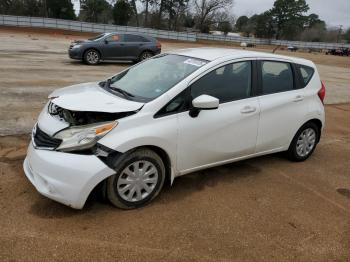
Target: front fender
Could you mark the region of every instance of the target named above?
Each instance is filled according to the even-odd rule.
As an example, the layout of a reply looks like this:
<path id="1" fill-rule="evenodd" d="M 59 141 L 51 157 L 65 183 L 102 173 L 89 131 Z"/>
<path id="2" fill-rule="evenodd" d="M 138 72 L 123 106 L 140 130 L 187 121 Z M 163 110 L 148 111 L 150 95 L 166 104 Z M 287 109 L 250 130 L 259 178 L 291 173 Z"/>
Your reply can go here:
<path id="1" fill-rule="evenodd" d="M 159 148 L 167 154 L 171 164 L 171 175 L 173 180 L 177 173 L 177 131 L 177 120 L 176 116 L 171 116 L 158 119 L 151 119 L 137 121 L 139 126 L 135 126 L 135 121 L 125 121 L 128 123 L 121 123 L 113 130 L 99 141 L 100 144 L 119 152 L 124 153 L 130 150 L 140 147 L 145 147 L 150 146 Z"/>

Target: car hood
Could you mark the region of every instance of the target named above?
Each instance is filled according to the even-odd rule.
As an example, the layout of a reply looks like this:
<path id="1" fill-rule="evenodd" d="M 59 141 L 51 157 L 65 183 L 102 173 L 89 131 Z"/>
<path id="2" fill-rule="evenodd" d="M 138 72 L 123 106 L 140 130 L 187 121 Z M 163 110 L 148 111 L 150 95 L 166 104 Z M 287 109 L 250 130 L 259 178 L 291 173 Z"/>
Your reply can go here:
<path id="1" fill-rule="evenodd" d="M 58 89 L 49 95 L 49 99 L 55 104 L 63 108 L 74 111 L 104 112 L 113 113 L 135 111 L 140 109 L 144 104 L 144 103 L 132 101 L 122 98 L 108 92 L 99 86 L 97 82 L 92 82 L 90 83 L 86 83 L 69 86 L 64 88 Z"/>
<path id="2" fill-rule="evenodd" d="M 90 40 L 75 40 L 71 43 L 74 44 L 79 44 L 89 42 L 93 42 Z"/>

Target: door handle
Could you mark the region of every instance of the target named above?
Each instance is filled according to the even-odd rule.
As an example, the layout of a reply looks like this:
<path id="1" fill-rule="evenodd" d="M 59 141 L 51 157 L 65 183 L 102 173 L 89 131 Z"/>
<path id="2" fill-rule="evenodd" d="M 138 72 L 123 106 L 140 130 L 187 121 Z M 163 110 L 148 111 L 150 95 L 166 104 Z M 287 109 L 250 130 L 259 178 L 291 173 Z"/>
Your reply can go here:
<path id="1" fill-rule="evenodd" d="M 301 95 L 297 95 L 294 99 L 294 100 L 292 101 L 297 102 L 303 101 L 304 97 Z"/>
<path id="2" fill-rule="evenodd" d="M 252 113 L 256 111 L 256 107 L 248 106 L 246 106 L 242 108 L 240 112 L 243 114 L 245 114 Z"/>

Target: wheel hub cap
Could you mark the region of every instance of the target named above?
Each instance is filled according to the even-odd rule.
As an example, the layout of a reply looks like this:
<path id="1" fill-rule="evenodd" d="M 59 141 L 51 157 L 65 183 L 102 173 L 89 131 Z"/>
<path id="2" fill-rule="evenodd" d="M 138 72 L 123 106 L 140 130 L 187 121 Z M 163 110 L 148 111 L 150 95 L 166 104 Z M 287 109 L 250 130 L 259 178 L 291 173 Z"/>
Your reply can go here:
<path id="1" fill-rule="evenodd" d="M 316 135 L 315 131 L 311 128 L 307 128 L 309 129 L 305 129 L 300 135 L 297 142 L 296 149 L 297 154 L 301 157 L 303 157 L 307 156 L 311 152 L 315 145 L 316 141 Z"/>
<path id="2" fill-rule="evenodd" d="M 136 161 L 131 164 L 124 169 L 118 179 L 117 184 L 117 190 L 120 197 L 125 200 L 130 202 L 134 202 L 142 200 L 148 197 L 154 190 L 158 180 L 158 173 L 157 169 L 154 164 L 148 161 Z"/>
<path id="3" fill-rule="evenodd" d="M 151 57 L 151 54 L 147 53 L 144 53 L 142 57 L 142 61 L 143 60 L 147 59 Z"/>
<path id="4" fill-rule="evenodd" d="M 92 51 L 87 54 L 87 58 L 88 62 L 93 63 L 97 63 L 98 59 L 98 54 L 95 52 Z"/>

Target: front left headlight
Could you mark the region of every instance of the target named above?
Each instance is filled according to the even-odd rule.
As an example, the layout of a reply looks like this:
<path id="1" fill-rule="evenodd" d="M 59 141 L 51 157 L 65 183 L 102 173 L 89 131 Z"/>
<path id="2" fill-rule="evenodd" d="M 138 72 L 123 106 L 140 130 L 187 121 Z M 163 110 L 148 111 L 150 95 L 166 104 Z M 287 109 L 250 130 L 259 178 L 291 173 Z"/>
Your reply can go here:
<path id="1" fill-rule="evenodd" d="M 78 49 L 82 47 L 82 45 L 80 44 L 76 44 L 72 46 L 72 49 Z"/>
<path id="2" fill-rule="evenodd" d="M 108 122 L 96 124 L 68 128 L 61 131 L 54 136 L 54 138 L 61 139 L 62 141 L 60 145 L 56 150 L 64 151 L 69 152 L 67 151 L 72 151 L 88 149 L 94 146 L 98 140 L 104 136 L 115 127 L 116 127 L 118 123 L 116 120 L 112 122 Z"/>

